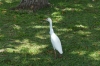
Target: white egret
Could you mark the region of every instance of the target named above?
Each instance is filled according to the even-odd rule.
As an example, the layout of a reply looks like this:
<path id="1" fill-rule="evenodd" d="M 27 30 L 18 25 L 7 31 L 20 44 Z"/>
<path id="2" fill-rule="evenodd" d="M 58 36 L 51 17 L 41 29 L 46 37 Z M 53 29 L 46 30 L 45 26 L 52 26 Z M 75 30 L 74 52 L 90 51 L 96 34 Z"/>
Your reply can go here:
<path id="1" fill-rule="evenodd" d="M 56 50 L 61 54 L 59 55 L 63 54 L 63 52 L 60 39 L 59 38 L 54 32 L 53 28 L 52 27 L 52 22 L 51 18 L 47 18 L 46 21 L 48 21 L 50 24 L 50 32 L 51 42 L 54 49 L 55 56 L 56 58 Z"/>

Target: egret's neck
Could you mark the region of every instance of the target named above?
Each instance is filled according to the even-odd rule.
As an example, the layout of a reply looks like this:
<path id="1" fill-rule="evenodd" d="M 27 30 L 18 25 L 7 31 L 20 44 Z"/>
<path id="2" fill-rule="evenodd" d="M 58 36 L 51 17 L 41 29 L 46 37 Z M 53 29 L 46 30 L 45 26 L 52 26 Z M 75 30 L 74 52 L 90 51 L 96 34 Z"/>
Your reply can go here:
<path id="1" fill-rule="evenodd" d="M 54 33 L 52 25 L 52 21 L 48 22 L 50 23 L 50 34 Z"/>
<path id="2" fill-rule="evenodd" d="M 52 26 L 52 21 L 50 21 L 50 30 L 53 29 Z"/>

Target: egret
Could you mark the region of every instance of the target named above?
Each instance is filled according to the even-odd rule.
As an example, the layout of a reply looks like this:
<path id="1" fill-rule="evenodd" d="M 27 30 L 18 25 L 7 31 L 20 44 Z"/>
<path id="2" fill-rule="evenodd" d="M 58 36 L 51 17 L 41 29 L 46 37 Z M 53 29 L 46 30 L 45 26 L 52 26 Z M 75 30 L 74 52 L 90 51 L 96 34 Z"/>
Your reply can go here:
<path id="1" fill-rule="evenodd" d="M 48 21 L 50 24 L 50 30 L 49 34 L 50 32 L 51 42 L 54 50 L 55 58 L 56 56 L 56 50 L 60 53 L 60 57 L 63 53 L 63 52 L 60 39 L 59 38 L 54 32 L 52 25 L 52 21 L 51 18 L 47 18 L 46 21 Z"/>

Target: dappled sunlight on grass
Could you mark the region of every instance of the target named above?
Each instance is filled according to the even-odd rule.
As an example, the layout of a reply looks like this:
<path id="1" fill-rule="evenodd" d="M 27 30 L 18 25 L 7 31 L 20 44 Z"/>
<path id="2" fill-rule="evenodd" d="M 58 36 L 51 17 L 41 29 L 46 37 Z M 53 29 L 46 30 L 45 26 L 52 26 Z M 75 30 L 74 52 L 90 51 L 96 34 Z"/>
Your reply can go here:
<path id="1" fill-rule="evenodd" d="M 39 35 L 38 33 L 35 37 L 39 39 L 46 39 L 48 35 L 46 36 L 44 36 L 39 33 Z M 45 33 L 43 32 L 42 32 L 43 34 Z M 48 33 L 49 33 L 49 32 L 48 31 Z"/>
<path id="2" fill-rule="evenodd" d="M 62 20 L 63 18 L 63 17 L 60 12 L 54 12 L 51 14 L 55 19 L 56 17 L 56 21 L 55 20 L 52 22 L 56 22 Z"/>
<path id="3" fill-rule="evenodd" d="M 92 45 L 95 46 L 96 46 L 100 47 L 100 41 L 96 42 L 93 42 Z M 98 48 L 97 47 L 97 49 L 98 49 Z"/>
<path id="4" fill-rule="evenodd" d="M 13 3 L 15 1 L 11 0 L 0 0 L 2 3 L 2 1 L 8 3 Z M 14 0 L 17 1 L 19 0 Z"/>
<path id="5" fill-rule="evenodd" d="M 71 54 L 74 54 L 83 55 L 87 54 L 87 51 L 72 51 Z"/>
<path id="6" fill-rule="evenodd" d="M 51 4 L 55 4 L 51 7 L 46 9 L 41 9 L 35 12 L 31 13 L 30 13 L 23 11 L 24 12 L 18 11 L 10 11 L 9 8 L 14 6 L 18 5 L 20 0 L 0 0 L 0 13 L 1 17 L 0 18 L 0 65 L 5 66 L 90 66 L 96 66 L 100 65 L 100 18 L 99 14 L 100 9 L 100 5 L 99 1 L 95 0 L 95 2 L 94 2 L 87 0 L 74 0 L 76 1 L 68 0 L 50 0 Z M 64 54 L 63 53 L 62 58 L 60 58 L 54 59 L 54 53 L 52 45 L 50 40 L 49 27 L 49 22 L 43 20 L 44 18 L 48 18 L 46 17 L 51 17 L 53 21 L 53 28 L 55 33 L 57 34 L 61 41 Z"/>
<path id="7" fill-rule="evenodd" d="M 14 24 L 13 27 L 14 29 L 19 30 L 22 28 L 18 25 Z"/>
<path id="8" fill-rule="evenodd" d="M 0 53 L 5 51 L 5 49 L 0 49 Z"/>
<path id="9" fill-rule="evenodd" d="M 76 31 L 83 30 L 81 31 L 85 30 L 89 30 L 87 29 L 90 27 L 86 26 L 79 24 L 81 25 L 76 25 L 71 28 L 75 31 Z"/>
<path id="10" fill-rule="evenodd" d="M 93 52 L 92 52 L 89 54 L 90 58 L 96 60 L 100 60 L 100 51 L 95 51 Z"/>
<path id="11" fill-rule="evenodd" d="M 6 14 L 7 12 L 6 8 L 5 10 L 4 8 L 2 11 L 2 14 Z"/>
<path id="12" fill-rule="evenodd" d="M 0 6 L 1 5 L 4 3 L 0 2 Z"/>
<path id="13" fill-rule="evenodd" d="M 67 29 L 68 28 L 64 28 L 62 29 L 58 29 L 58 31 L 60 31 L 69 32 L 73 30 L 71 28 Z"/>
<path id="14" fill-rule="evenodd" d="M 72 51 L 71 54 L 75 54 L 76 56 L 76 54 L 80 56 L 84 56 L 85 55 L 89 58 L 95 60 L 100 60 L 100 51 L 89 52 L 87 51 L 82 51 L 78 50 L 80 51 Z"/>
<path id="15" fill-rule="evenodd" d="M 5 2 L 10 3 L 12 3 L 13 0 L 5 0 Z"/>
<path id="16" fill-rule="evenodd" d="M 87 29 L 89 27 L 82 25 L 75 25 L 75 27 L 80 28 Z"/>
<path id="17" fill-rule="evenodd" d="M 0 34 L 0 38 L 3 38 L 5 36 L 2 34 Z"/>
<path id="18" fill-rule="evenodd" d="M 5 49 L 4 53 L 6 50 L 6 52 L 13 53 L 15 49 L 11 48 L 5 48 Z"/>
<path id="19" fill-rule="evenodd" d="M 77 32 L 76 33 L 82 36 L 90 36 L 91 34 L 91 32 L 87 31 L 81 31 L 81 30 Z"/>
<path id="20" fill-rule="evenodd" d="M 36 25 L 38 26 L 34 26 L 31 28 L 37 28 L 35 29 L 42 28 L 49 28 L 49 26 L 40 26 Z M 48 25 L 49 25 L 49 24 L 48 23 Z"/>
<path id="21" fill-rule="evenodd" d="M 27 53 L 27 52 L 31 54 L 37 54 L 43 51 L 40 50 L 47 47 L 47 45 L 45 45 L 41 44 L 43 45 L 39 45 L 36 43 L 35 42 L 31 43 L 30 42 L 28 39 L 25 39 L 21 41 L 20 40 L 16 40 L 14 41 L 20 43 L 20 45 L 15 47 L 17 52 L 23 51 L 21 52 Z M 24 51 L 25 49 L 26 51 Z M 27 49 L 28 49 L 29 50 L 27 50 Z"/>
<path id="22" fill-rule="evenodd" d="M 95 27 L 97 28 L 93 28 L 96 30 L 100 30 L 100 27 Z"/>
<path id="23" fill-rule="evenodd" d="M 34 42 L 30 42 L 30 40 L 29 39 L 25 39 L 21 41 L 19 40 L 15 40 L 16 44 L 18 43 L 19 45 L 18 46 L 14 46 L 14 48 L 12 48 L 12 44 L 9 44 L 9 47 L 6 48 L 2 50 L 1 48 L 0 51 L 1 52 L 6 52 L 13 53 L 13 52 L 17 53 L 21 53 L 35 55 L 41 53 L 42 53 L 42 49 L 46 48 L 48 45 L 42 45 L 44 44 L 38 45 L 38 44 Z"/>
<path id="24" fill-rule="evenodd" d="M 66 9 L 62 9 L 62 11 L 84 11 L 82 9 L 76 8 L 64 8 Z"/>
<path id="25" fill-rule="evenodd" d="M 93 4 L 89 3 L 86 5 L 89 7 L 94 7 Z"/>

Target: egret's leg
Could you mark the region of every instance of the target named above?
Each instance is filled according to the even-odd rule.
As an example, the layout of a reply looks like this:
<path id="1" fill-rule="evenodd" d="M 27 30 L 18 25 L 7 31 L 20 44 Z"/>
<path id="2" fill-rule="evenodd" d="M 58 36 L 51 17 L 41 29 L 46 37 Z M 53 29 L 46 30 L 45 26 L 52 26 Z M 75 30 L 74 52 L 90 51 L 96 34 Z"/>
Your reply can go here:
<path id="1" fill-rule="evenodd" d="M 56 50 L 54 50 L 54 55 L 56 59 Z"/>
<path id="2" fill-rule="evenodd" d="M 62 54 L 59 54 L 59 58 L 62 58 Z"/>

